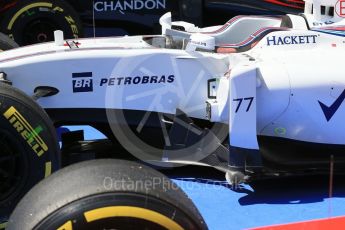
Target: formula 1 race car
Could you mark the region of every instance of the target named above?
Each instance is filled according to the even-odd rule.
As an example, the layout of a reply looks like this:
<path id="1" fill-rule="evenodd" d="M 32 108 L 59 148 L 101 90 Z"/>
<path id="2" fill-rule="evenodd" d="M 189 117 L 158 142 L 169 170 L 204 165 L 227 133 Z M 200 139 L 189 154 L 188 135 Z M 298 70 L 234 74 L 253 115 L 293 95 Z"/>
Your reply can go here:
<path id="1" fill-rule="evenodd" d="M 344 44 L 344 2 L 335 0 L 306 0 L 305 13 L 301 15 L 286 15 L 281 17 L 239 16 L 220 26 L 201 28 L 186 22 L 172 22 L 169 13 L 160 18 L 163 35 L 64 40 L 62 31 L 56 31 L 54 42 L 18 48 L 0 53 L 0 75 L 2 83 L 0 106 L 1 117 L 0 124 L 7 131 L 2 133 L 4 143 L 8 143 L 1 159 L 11 159 L 14 164 L 1 164 L 3 175 L 0 179 L 9 185 L 1 193 L 10 207 L 15 201 L 15 191 L 20 191 L 59 167 L 59 152 L 53 126 L 42 108 L 46 111 L 55 126 L 76 124 L 91 125 L 105 134 L 115 145 L 119 152 L 125 150 L 144 161 L 161 166 L 169 165 L 194 164 L 213 167 L 224 172 L 229 183 L 236 184 L 260 177 L 287 174 L 321 173 L 329 170 L 329 162 L 335 162 L 335 169 L 343 170 L 345 143 L 342 137 L 345 93 L 341 67 Z M 40 106 L 33 102 L 27 96 L 36 100 Z M 28 177 L 28 170 L 36 176 Z"/>
<path id="2" fill-rule="evenodd" d="M 63 30 L 66 38 L 102 36 L 134 35 L 159 33 L 159 17 L 171 10 L 173 19 L 187 21 L 202 26 L 220 24 L 232 17 L 239 14 L 272 14 L 301 13 L 303 9 L 304 0 L 296 0 L 292 2 L 285 0 L 276 1 L 264 0 L 258 0 L 254 1 L 250 0 L 223 1 L 207 0 L 108 0 L 106 1 L 96 0 L 0 0 L 0 31 L 8 35 L 20 45 L 26 45 L 41 42 L 53 41 L 54 37 L 53 34 L 54 30 Z M 217 15 L 217 17 L 208 17 L 208 15 Z"/>

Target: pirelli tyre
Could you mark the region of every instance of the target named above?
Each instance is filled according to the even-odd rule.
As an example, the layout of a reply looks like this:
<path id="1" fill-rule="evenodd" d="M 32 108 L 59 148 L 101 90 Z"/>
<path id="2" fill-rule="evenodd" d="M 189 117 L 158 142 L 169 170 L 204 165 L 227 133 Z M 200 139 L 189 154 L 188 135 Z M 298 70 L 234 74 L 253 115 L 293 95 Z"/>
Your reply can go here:
<path id="1" fill-rule="evenodd" d="M 23 196 L 28 191 L 38 182 L 59 168 L 60 160 L 59 150 L 56 133 L 51 121 L 43 109 L 30 98 L 22 92 L 4 83 L 0 83 L 0 179 L 0 228 L 4 226 L 4 222 L 6 221 L 16 205 Z"/>
<path id="2" fill-rule="evenodd" d="M 83 162 L 64 168 L 35 186 L 20 202 L 11 216 L 7 230 L 38 229 L 67 229 L 71 230 L 90 229 L 171 229 L 176 230 L 180 229 L 197 230 L 207 229 L 205 222 L 192 202 L 178 186 L 162 174 L 146 166 L 134 162 L 111 159 L 102 159 Z"/>
<path id="3" fill-rule="evenodd" d="M 26 45 L 35 43 L 51 41 L 54 39 L 53 32 L 56 30 L 63 30 L 66 38 L 77 38 L 82 36 L 82 26 L 78 15 L 75 11 L 69 4 L 62 0 L 24 0 L 16 2 L 16 5 L 2 15 L 2 19 L 0 25 L 0 31 L 8 35 L 20 45 Z"/>
<path id="4" fill-rule="evenodd" d="M 0 33 L 0 52 L 3 51 L 15 48 L 19 47 L 18 46 L 18 44 L 16 42 L 11 39 L 6 35 L 2 33 Z"/>

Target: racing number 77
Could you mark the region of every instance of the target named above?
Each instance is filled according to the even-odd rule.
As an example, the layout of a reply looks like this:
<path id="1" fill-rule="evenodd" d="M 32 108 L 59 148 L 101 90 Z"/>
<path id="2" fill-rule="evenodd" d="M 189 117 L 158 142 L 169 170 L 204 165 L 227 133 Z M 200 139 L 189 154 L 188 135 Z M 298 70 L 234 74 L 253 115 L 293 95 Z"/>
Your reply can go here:
<path id="1" fill-rule="evenodd" d="M 250 110 L 252 103 L 254 99 L 254 97 L 250 97 L 246 98 L 243 98 L 233 99 L 233 101 L 237 101 L 238 103 L 235 113 L 237 113 L 240 109 L 243 101 L 249 101 L 248 104 L 246 111 L 247 113 Z"/>

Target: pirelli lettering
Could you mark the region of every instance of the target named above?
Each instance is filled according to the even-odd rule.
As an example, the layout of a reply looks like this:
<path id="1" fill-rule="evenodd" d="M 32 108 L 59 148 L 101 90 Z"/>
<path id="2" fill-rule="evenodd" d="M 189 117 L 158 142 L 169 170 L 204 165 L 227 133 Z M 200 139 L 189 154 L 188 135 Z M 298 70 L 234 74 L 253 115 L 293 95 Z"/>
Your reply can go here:
<path id="1" fill-rule="evenodd" d="M 48 149 L 47 145 L 45 143 L 38 134 L 39 130 L 38 132 L 34 129 L 32 127 L 22 115 L 12 106 L 3 114 L 3 115 L 23 138 L 34 151 L 38 156 L 40 156 L 44 154 Z"/>

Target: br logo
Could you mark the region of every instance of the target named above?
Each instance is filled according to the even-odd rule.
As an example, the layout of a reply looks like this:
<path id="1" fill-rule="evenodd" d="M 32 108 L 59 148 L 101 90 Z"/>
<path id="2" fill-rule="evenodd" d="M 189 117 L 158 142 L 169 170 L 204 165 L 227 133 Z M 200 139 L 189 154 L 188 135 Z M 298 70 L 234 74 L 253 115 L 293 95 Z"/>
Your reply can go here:
<path id="1" fill-rule="evenodd" d="M 341 17 L 345 18 L 345 0 L 340 0 L 336 3 L 335 10 L 336 14 L 340 17 Z"/>
<path id="2" fill-rule="evenodd" d="M 74 73 L 72 74 L 73 82 L 72 80 L 73 86 L 73 91 L 74 93 L 85 92 L 91 92 L 93 91 L 93 87 L 92 72 L 83 72 L 81 73 Z"/>

